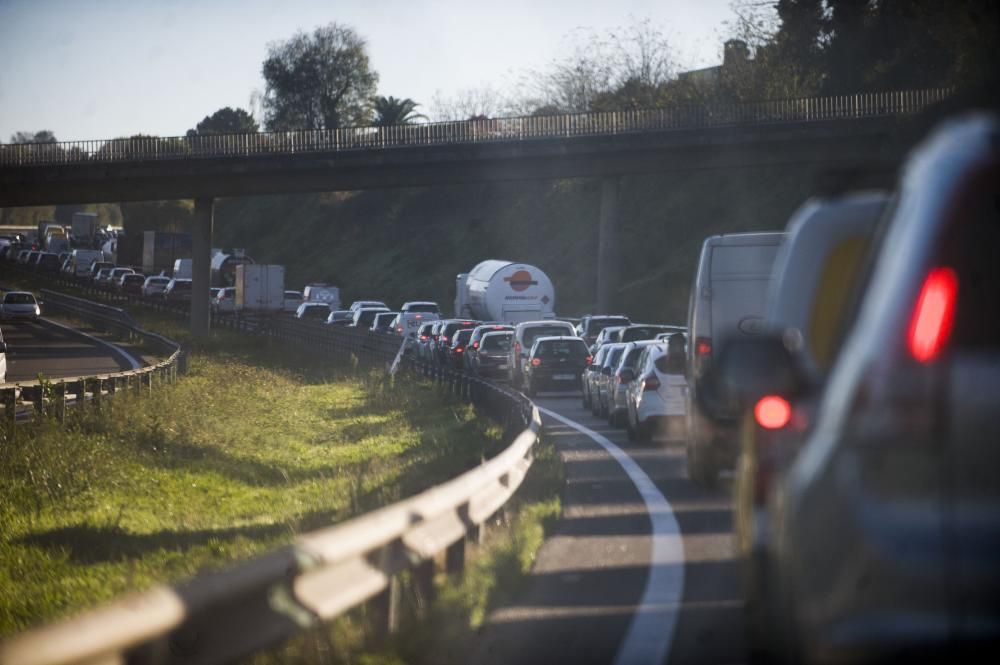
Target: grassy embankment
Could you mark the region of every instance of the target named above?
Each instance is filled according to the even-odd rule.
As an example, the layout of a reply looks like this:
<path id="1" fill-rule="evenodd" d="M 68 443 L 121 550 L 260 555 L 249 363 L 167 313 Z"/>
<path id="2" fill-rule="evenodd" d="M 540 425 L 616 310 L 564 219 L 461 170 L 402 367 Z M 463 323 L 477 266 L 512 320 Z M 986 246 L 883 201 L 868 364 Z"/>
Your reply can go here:
<path id="1" fill-rule="evenodd" d="M 0 447 L 0 637 L 98 603 L 126 591 L 188 577 L 201 570 L 257 554 L 292 540 L 295 534 L 340 521 L 411 494 L 456 475 L 499 449 L 498 428 L 428 386 L 417 390 L 379 375 L 317 361 L 313 357 L 264 346 L 251 339 L 219 331 L 206 343 L 192 347 L 189 374 L 176 385 L 163 388 L 154 398 L 121 397 L 102 415 L 88 410 L 75 413 L 68 428 L 44 422 L 21 429 Z M 177 320 L 136 311 L 140 324 L 183 340 L 186 333 Z M 558 512 L 558 500 L 548 496 L 525 511 L 527 529 L 539 528 L 541 516 Z M 486 571 L 485 591 L 469 607 L 476 614 L 497 595 L 489 592 L 495 573 Z M 531 557 L 524 538 L 512 532 L 520 558 Z"/>

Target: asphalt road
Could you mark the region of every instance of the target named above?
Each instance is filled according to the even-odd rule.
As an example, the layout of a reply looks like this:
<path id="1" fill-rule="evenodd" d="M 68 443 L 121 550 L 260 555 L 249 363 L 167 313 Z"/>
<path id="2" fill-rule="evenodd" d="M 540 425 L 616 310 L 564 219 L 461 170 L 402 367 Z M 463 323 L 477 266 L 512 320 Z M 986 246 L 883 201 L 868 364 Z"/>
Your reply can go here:
<path id="1" fill-rule="evenodd" d="M 623 430 L 613 428 L 583 409 L 578 392 L 570 396 L 540 396 L 535 404 L 571 422 L 544 414 L 545 430 L 558 447 L 565 464 L 567 483 L 563 498 L 563 519 L 539 552 L 526 593 L 517 604 L 497 610 L 488 619 L 470 662 L 483 664 L 518 663 L 738 663 L 744 660 L 739 579 L 733 557 L 729 485 L 724 479 L 716 489 L 705 490 L 687 481 L 683 442 L 662 440 L 646 447 L 630 444 Z M 591 429 L 597 438 L 578 430 L 573 423 Z"/>
<path id="2" fill-rule="evenodd" d="M 119 371 L 134 368 L 125 355 L 85 335 L 56 325 L 44 319 L 34 322 L 23 321 L 2 323 L 3 337 L 8 346 L 7 357 L 7 382 L 35 380 L 40 372 L 49 379 Z"/>

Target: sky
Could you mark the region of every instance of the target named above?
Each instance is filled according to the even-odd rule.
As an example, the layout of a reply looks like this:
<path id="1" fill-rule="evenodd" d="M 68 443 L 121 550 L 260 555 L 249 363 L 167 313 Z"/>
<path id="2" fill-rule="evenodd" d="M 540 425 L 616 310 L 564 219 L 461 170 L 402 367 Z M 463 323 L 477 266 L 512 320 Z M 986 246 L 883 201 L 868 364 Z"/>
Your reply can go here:
<path id="1" fill-rule="evenodd" d="M 569 35 L 580 27 L 601 33 L 646 18 L 669 38 L 681 70 L 719 64 L 732 0 L 501 0 L 497 2 L 436 0 L 0 0 L 0 142 L 7 142 L 15 131 L 51 130 L 62 141 L 112 138 L 140 133 L 164 136 L 180 136 L 212 112 L 227 106 L 249 108 L 252 92 L 265 90 L 260 70 L 270 44 L 334 21 L 351 26 L 368 41 L 371 65 L 379 74 L 378 95 L 414 98 L 426 113 L 436 93 L 448 98 L 463 89 L 486 87 L 504 89 L 516 84 L 518 73 L 541 67 L 570 51 Z"/>

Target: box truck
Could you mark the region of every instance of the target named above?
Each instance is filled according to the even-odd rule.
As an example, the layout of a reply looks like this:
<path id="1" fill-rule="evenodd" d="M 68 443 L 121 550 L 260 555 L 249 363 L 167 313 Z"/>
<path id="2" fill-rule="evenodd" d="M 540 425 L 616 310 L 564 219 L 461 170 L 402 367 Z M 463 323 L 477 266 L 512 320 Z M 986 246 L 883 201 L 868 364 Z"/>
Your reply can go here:
<path id="1" fill-rule="evenodd" d="M 152 231 L 144 231 L 142 238 L 142 252 L 141 256 L 143 272 L 148 275 L 158 274 L 162 271 L 171 271 L 177 258 L 188 258 L 192 256 L 192 237 L 190 233 L 179 233 Z M 136 265 L 130 262 L 124 265 Z"/>
<path id="2" fill-rule="evenodd" d="M 497 321 L 511 324 L 554 317 L 555 292 L 550 279 L 541 269 L 531 265 L 500 260 L 487 260 L 478 264 L 468 273 L 461 273 L 456 277 L 455 315 L 460 318 L 471 318 L 484 321 Z"/>
<path id="3" fill-rule="evenodd" d="M 306 285 L 303 292 L 303 300 L 306 302 L 318 302 L 326 304 L 330 307 L 331 311 L 339 310 L 341 306 L 340 292 L 338 287 L 322 283 L 312 283 Z"/>
<path id="4" fill-rule="evenodd" d="M 72 241 L 74 246 L 84 248 L 94 248 L 94 243 L 95 235 L 98 228 L 98 217 L 96 213 L 76 212 L 72 214 L 70 230 L 72 235 Z"/>
<path id="5" fill-rule="evenodd" d="M 235 307 L 237 311 L 266 311 L 281 312 L 284 302 L 284 280 L 285 268 L 281 265 L 257 264 L 237 264 L 235 268 L 235 286 L 236 290 Z"/>

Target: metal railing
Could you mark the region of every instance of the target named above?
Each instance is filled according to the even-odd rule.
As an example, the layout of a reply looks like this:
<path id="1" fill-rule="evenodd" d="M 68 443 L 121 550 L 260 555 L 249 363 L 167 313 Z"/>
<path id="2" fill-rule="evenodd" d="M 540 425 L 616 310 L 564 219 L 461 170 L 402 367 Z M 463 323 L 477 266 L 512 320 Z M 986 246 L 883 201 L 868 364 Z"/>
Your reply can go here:
<path id="1" fill-rule="evenodd" d="M 124 310 L 95 303 L 43 289 L 40 293 L 47 311 L 54 310 L 127 340 L 144 342 L 167 358 L 148 366 L 129 370 L 47 379 L 11 382 L 0 385 L 0 404 L 4 418 L 12 428 L 18 424 L 28 422 L 36 416 L 53 416 L 61 422 L 65 421 L 68 408 L 90 402 L 100 409 L 103 401 L 123 392 L 152 395 L 156 386 L 174 382 L 186 369 L 184 354 L 179 344 L 167 338 L 140 328 Z"/>
<path id="2" fill-rule="evenodd" d="M 376 127 L 350 127 L 337 129 L 173 137 L 150 137 L 44 143 L 0 145 L 0 168 L 40 165 L 151 161 L 279 155 L 314 152 L 335 153 L 347 151 L 382 150 L 419 146 L 553 139 L 745 125 L 757 125 L 887 117 L 912 114 L 951 95 L 952 89 L 942 88 L 806 98 L 723 103 L 681 104 L 655 109 L 583 113 L 548 116 L 526 116 Z"/>
<path id="3" fill-rule="evenodd" d="M 175 587 L 157 586 L 71 618 L 19 635 L 0 646 L 0 665 L 63 665 L 102 662 L 157 663 L 222 663 L 277 644 L 297 632 L 336 617 L 365 602 L 384 632 L 399 624 L 400 573 L 407 570 L 412 587 L 425 599 L 433 594 L 436 560 L 442 552 L 444 571 L 455 574 L 464 568 L 467 544 L 480 541 L 482 524 L 505 505 L 521 484 L 531 465 L 541 425 L 539 413 L 530 400 L 512 389 L 439 366 L 428 365 L 402 353 L 400 337 L 347 329 L 286 317 L 259 319 L 236 329 L 334 357 L 350 355 L 368 366 L 387 366 L 400 357 L 399 370 L 415 377 L 426 377 L 503 425 L 508 446 L 493 458 L 451 480 L 412 497 L 337 525 L 302 535 L 289 546 L 219 572 L 204 574 Z M 102 309 L 106 306 L 71 297 L 62 302 L 82 313 Z M 46 302 L 53 302 L 53 293 L 46 291 Z M 117 315 L 106 319 L 122 322 Z"/>

